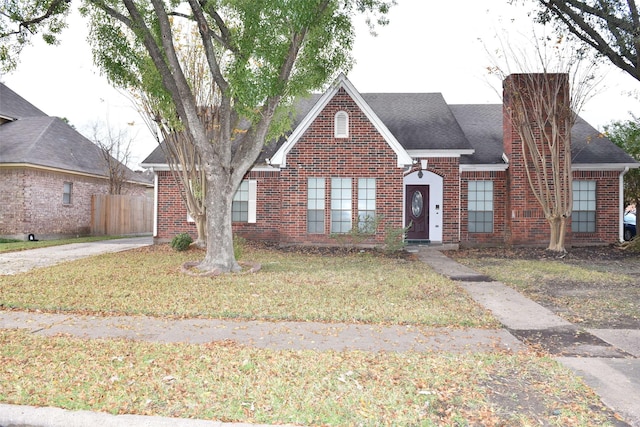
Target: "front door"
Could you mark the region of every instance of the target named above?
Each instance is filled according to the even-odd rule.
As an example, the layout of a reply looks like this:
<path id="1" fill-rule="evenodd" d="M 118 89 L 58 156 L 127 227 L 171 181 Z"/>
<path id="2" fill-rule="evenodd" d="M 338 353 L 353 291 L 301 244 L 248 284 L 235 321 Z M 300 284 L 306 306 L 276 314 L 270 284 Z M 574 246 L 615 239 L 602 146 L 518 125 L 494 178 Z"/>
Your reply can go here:
<path id="1" fill-rule="evenodd" d="M 429 186 L 421 185 L 406 185 L 406 192 L 405 215 L 405 225 L 409 227 L 407 234 L 407 240 L 429 240 Z"/>

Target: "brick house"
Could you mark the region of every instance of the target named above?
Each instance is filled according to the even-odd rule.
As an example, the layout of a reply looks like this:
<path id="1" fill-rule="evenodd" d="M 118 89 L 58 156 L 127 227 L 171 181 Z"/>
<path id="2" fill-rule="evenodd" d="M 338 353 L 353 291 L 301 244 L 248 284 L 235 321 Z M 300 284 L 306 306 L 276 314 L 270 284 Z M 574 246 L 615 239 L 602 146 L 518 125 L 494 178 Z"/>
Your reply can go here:
<path id="1" fill-rule="evenodd" d="M 60 118 L 48 116 L 0 82 L 0 181 L 2 185 L 0 192 L 0 236 L 24 239 L 31 233 L 40 238 L 89 235 L 92 211 L 91 196 L 95 194 L 108 194 L 108 175 L 100 149 Z M 127 168 L 127 182 L 122 194 L 137 195 L 146 195 L 152 183 L 147 179 Z"/>
<path id="2" fill-rule="evenodd" d="M 450 245 L 547 245 L 549 238 L 549 226 L 526 181 L 518 151 L 513 149 L 518 138 L 507 116 L 511 110 L 508 105 L 448 105 L 440 93 L 359 93 L 346 77 L 340 76 L 326 92 L 298 102 L 291 133 L 281 140 L 268 145 L 237 191 L 233 205 L 233 231 L 247 238 L 274 241 L 283 244 L 336 244 L 335 234 L 346 233 L 354 227 L 371 226 L 367 219 L 376 218 L 375 228 L 366 243 L 384 245 L 386 231 L 410 226 L 405 237 L 410 241 Z M 580 118 L 572 130 L 572 161 L 574 210 L 567 237 L 567 245 L 612 243 L 622 239 L 622 184 L 625 171 L 640 166 L 633 159 Z M 156 212 L 154 235 L 157 241 L 166 241 L 184 230 L 195 235 L 195 226 L 190 223 L 175 180 L 166 164 L 162 149 L 158 147 L 142 164 L 155 172 Z"/>

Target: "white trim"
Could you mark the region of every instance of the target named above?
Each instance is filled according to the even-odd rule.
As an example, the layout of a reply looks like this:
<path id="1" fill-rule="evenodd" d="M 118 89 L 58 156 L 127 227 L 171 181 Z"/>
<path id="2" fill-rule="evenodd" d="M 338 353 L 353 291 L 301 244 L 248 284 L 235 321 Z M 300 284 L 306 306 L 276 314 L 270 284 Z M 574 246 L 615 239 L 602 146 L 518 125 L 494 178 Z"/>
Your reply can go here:
<path id="1" fill-rule="evenodd" d="M 412 164 L 412 158 L 365 101 L 349 80 L 348 80 L 344 74 L 340 75 L 327 91 L 323 94 L 310 111 L 293 131 L 287 140 L 278 150 L 271 159 L 270 163 L 282 167 L 286 167 L 286 157 L 289 152 L 337 92 L 343 87 L 347 93 L 364 113 L 377 130 L 397 155 L 397 166 L 402 167 Z"/>
<path id="2" fill-rule="evenodd" d="M 153 235 L 155 238 L 158 234 L 158 205 L 159 183 L 159 179 L 158 174 L 154 172 L 154 201 L 153 224 Z"/>
<path id="3" fill-rule="evenodd" d="M 407 150 L 407 152 L 411 157 L 416 158 L 423 158 L 446 157 L 458 158 L 464 155 L 471 155 L 475 153 L 475 149 L 429 149 L 425 150 Z"/>
<path id="4" fill-rule="evenodd" d="M 441 243 L 443 238 L 444 186 L 444 178 L 439 175 L 424 169 L 422 178 L 418 177 L 419 170 L 407 175 L 403 179 L 403 204 L 402 215 L 403 227 L 406 227 L 406 189 L 407 185 L 429 185 L 429 240 L 434 243 Z"/>
<path id="5" fill-rule="evenodd" d="M 619 190 L 618 188 L 619 196 L 619 222 L 618 220 L 619 228 L 619 241 L 622 242 L 624 241 L 624 214 L 625 210 L 624 201 L 624 176 L 629 170 L 629 168 L 625 168 L 619 175 Z"/>
<path id="6" fill-rule="evenodd" d="M 154 172 L 163 171 L 170 171 L 171 169 L 168 164 L 164 164 L 160 163 L 161 164 L 151 163 L 140 163 L 139 166 L 144 169 L 148 169 Z"/>
<path id="7" fill-rule="evenodd" d="M 251 171 L 249 172 L 277 172 L 281 169 L 270 165 L 260 165 L 259 166 L 255 166 L 249 170 Z"/>
<path id="8" fill-rule="evenodd" d="M 461 173 L 464 172 L 483 172 L 506 171 L 510 165 L 506 164 L 461 164 L 459 168 Z"/>
<path id="9" fill-rule="evenodd" d="M 640 168 L 640 163 L 609 163 L 607 164 L 572 164 L 571 171 L 623 171 L 627 168 Z"/>
<path id="10" fill-rule="evenodd" d="M 249 184 L 248 193 L 248 223 L 256 223 L 257 209 L 257 180 L 248 180 Z"/>

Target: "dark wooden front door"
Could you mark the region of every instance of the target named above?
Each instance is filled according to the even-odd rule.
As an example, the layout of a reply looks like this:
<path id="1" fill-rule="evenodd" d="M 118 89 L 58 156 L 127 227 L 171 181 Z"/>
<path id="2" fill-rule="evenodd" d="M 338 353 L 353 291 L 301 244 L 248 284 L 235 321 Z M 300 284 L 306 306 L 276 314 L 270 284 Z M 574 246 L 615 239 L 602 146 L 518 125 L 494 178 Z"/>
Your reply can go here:
<path id="1" fill-rule="evenodd" d="M 406 190 L 405 215 L 405 225 L 410 227 L 407 233 L 407 240 L 429 240 L 429 186 L 421 185 L 407 185 Z"/>

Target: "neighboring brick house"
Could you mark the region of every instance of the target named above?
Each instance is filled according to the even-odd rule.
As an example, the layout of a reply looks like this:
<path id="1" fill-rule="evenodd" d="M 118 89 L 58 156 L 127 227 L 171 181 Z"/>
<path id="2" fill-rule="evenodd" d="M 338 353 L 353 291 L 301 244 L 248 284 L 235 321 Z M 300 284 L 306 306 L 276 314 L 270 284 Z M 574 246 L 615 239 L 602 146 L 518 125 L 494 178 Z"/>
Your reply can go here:
<path id="1" fill-rule="evenodd" d="M 386 230 L 410 226 L 406 238 L 410 241 L 452 245 L 547 245 L 549 238 L 549 227 L 517 162 L 519 155 L 510 150 L 516 137 L 504 115 L 511 111 L 508 105 L 448 105 L 440 93 L 360 94 L 346 77 L 342 76 L 323 94 L 313 96 L 296 104 L 297 116 L 288 137 L 268 145 L 238 190 L 233 205 L 234 231 L 247 238 L 274 241 L 283 244 L 336 244 L 335 234 L 343 233 L 373 217 L 381 219 L 368 243 L 384 244 Z M 569 226 L 567 244 L 600 244 L 620 241 L 622 234 L 622 180 L 626 170 L 640 166 L 634 160 L 580 118 L 572 130 L 574 194 L 581 201 L 574 203 L 574 224 Z M 154 234 L 157 241 L 165 241 L 185 230 L 195 235 L 195 228 L 190 221 L 160 146 L 142 163 L 156 172 L 156 214 Z"/>
<path id="2" fill-rule="evenodd" d="M 108 193 L 108 176 L 100 149 L 61 119 L 47 115 L 0 82 L 0 236 L 24 239 L 31 233 L 40 238 L 89 235 L 91 222 L 91 195 Z M 145 195 L 151 184 L 149 180 L 127 168 L 128 177 L 123 194 L 136 195 Z"/>

